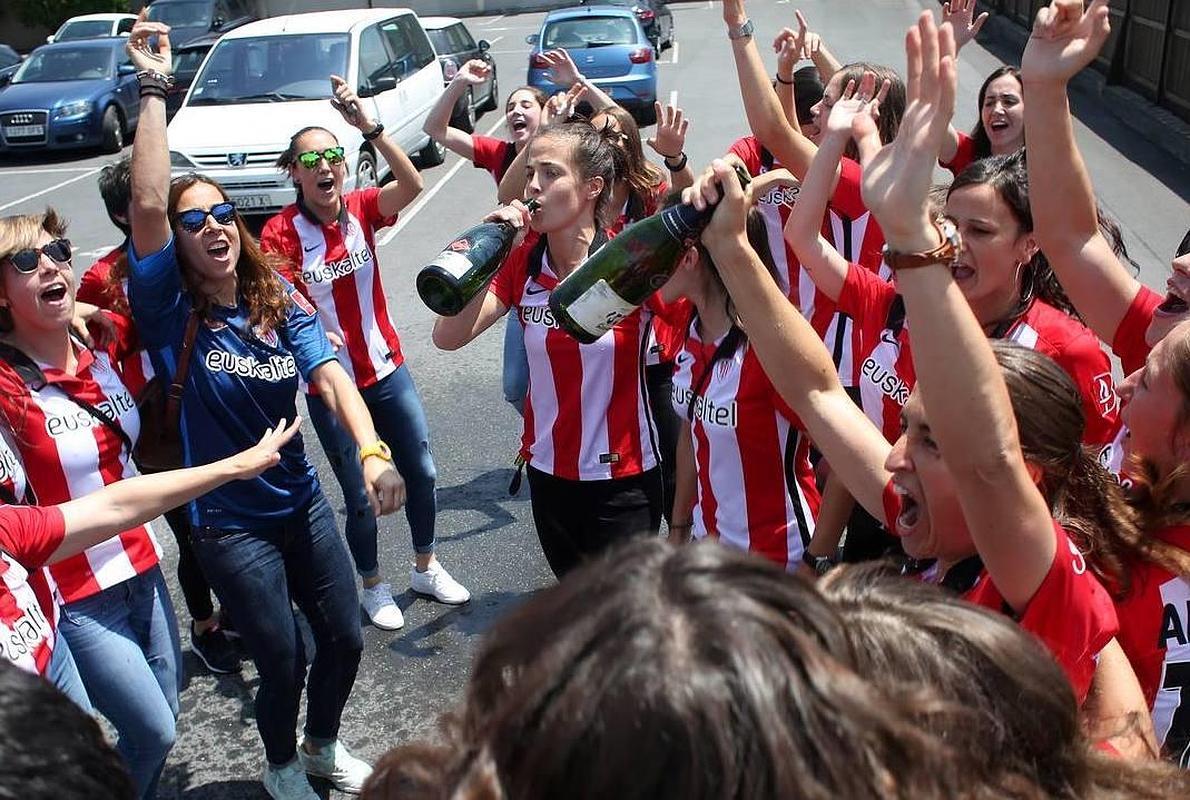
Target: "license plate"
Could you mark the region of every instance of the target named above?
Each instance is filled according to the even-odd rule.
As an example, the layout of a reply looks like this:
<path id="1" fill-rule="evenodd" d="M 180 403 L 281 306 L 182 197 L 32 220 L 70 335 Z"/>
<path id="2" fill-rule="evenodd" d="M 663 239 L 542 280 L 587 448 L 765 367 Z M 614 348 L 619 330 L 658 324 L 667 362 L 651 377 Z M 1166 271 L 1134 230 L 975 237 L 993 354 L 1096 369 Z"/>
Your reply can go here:
<path id="1" fill-rule="evenodd" d="M 233 198 L 237 208 L 244 210 L 269 207 L 275 205 L 269 195 L 241 195 Z"/>
<path id="2" fill-rule="evenodd" d="M 26 125 L 24 126 L 6 126 L 4 130 L 5 137 L 12 138 L 41 137 L 45 135 L 45 129 L 44 125 Z"/>

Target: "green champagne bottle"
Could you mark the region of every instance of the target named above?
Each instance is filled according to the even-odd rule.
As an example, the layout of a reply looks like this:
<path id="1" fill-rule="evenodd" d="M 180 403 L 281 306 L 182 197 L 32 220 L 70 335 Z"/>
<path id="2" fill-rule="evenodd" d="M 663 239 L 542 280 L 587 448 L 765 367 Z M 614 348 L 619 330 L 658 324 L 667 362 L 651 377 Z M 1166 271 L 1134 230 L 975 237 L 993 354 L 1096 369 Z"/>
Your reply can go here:
<path id="1" fill-rule="evenodd" d="M 424 304 L 437 314 L 443 316 L 456 316 L 474 297 L 486 288 L 509 253 L 518 229 L 509 222 L 483 222 L 461 233 L 434 259 L 420 271 L 416 279 L 416 289 Z M 534 198 L 525 204 L 531 213 L 540 206 Z"/>
<path id="2" fill-rule="evenodd" d="M 638 307 L 669 280 L 683 254 L 700 235 L 713 217 L 714 205 L 700 212 L 690 205 L 678 204 L 630 225 L 585 260 L 551 292 L 549 306 L 560 328 L 584 344 L 592 344 Z M 742 186 L 747 186 L 750 181 L 748 173 L 736 164 L 735 169 Z"/>

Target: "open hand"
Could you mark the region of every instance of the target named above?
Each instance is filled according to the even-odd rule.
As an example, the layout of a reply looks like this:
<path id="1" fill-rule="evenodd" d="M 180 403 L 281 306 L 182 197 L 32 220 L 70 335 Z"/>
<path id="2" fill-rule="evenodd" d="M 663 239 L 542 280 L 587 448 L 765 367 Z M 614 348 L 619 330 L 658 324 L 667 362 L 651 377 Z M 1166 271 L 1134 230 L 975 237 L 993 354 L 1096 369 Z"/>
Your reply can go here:
<path id="1" fill-rule="evenodd" d="M 280 462 L 279 450 L 296 435 L 302 420 L 298 415 L 289 426 L 284 418 L 276 426 L 267 430 L 256 445 L 241 452 L 229 459 L 231 467 L 237 479 L 244 480 L 254 478 Z"/>
<path id="2" fill-rule="evenodd" d="M 356 93 L 351 88 L 343 77 L 336 75 L 331 75 L 332 93 L 331 104 L 340 114 L 347 123 L 363 132 L 371 132 L 377 125 L 376 120 L 366 115 Z"/>
<path id="3" fill-rule="evenodd" d="M 153 71 L 167 75 L 172 74 L 172 52 L 168 34 L 170 29 L 168 25 L 147 20 L 147 10 L 142 9 L 130 33 L 125 49 L 138 71 Z M 150 41 L 154 36 L 157 40 L 155 48 Z"/>
<path id="4" fill-rule="evenodd" d="M 966 44 L 975 38 L 990 15 L 986 12 L 980 14 L 978 18 L 973 19 L 977 0 L 950 0 L 943 5 L 942 13 L 943 25 L 948 25 L 952 27 L 955 43 L 956 54 Z"/>
<path id="5" fill-rule="evenodd" d="M 116 323 L 98 307 L 87 303 L 76 300 L 74 304 L 74 313 L 70 325 L 72 333 L 81 340 L 87 348 L 104 347 L 118 338 L 118 332 Z"/>
<path id="6" fill-rule="evenodd" d="M 1084 12 L 1083 0 L 1056 0 L 1039 10 L 1022 59 L 1022 81 L 1067 81 L 1093 61 L 1102 48 L 1110 33 L 1108 0 L 1094 0 Z"/>
<path id="7" fill-rule="evenodd" d="M 839 99 L 832 107 L 827 120 L 827 133 L 831 135 L 851 137 L 857 124 L 865 133 L 869 124 L 874 130 L 879 116 L 879 108 L 890 88 L 890 81 L 884 80 L 878 90 L 875 84 L 875 73 L 865 72 L 862 76 L 858 88 L 854 80 L 849 81 L 841 94 Z"/>
<path id="8" fill-rule="evenodd" d="M 674 105 L 668 104 L 663 106 L 655 101 L 655 106 L 657 121 L 655 132 L 646 142 L 653 150 L 664 158 L 671 159 L 677 159 L 683 153 L 689 121 L 684 115 L 682 109 Z"/>
<path id="9" fill-rule="evenodd" d="M 582 82 L 582 76 L 569 53 L 564 49 L 559 48 L 542 53 L 540 57 L 547 64 L 547 75 L 551 82 L 559 86 L 568 86 Z"/>
<path id="10" fill-rule="evenodd" d="M 587 94 L 587 88 L 584 84 L 576 82 L 566 92 L 559 92 L 549 99 L 542 110 L 541 122 L 543 126 L 552 122 L 565 121 L 574 116 L 577 104 Z"/>

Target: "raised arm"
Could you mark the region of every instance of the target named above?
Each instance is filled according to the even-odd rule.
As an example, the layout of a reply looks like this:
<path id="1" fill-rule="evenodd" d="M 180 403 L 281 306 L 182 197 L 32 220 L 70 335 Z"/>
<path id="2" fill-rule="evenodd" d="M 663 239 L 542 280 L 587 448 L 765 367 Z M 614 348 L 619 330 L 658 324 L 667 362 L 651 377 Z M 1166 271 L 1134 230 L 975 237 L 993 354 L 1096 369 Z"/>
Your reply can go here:
<path id="1" fill-rule="evenodd" d="M 449 125 L 453 110 L 458 100 L 470 86 L 481 85 L 491 69 L 487 63 L 479 59 L 472 59 L 465 63 L 456 74 L 430 111 L 423 126 L 423 131 L 434 140 L 468 161 L 474 161 L 474 151 L 472 134 Z"/>
<path id="2" fill-rule="evenodd" d="M 753 36 L 747 36 L 730 40 L 746 115 L 753 135 L 786 167 L 799 179 L 804 177 L 816 150 L 815 144 L 790 125 L 773 90 Z M 748 20 L 743 0 L 723 0 L 723 18 L 729 29 L 736 29 Z"/>
<path id="3" fill-rule="evenodd" d="M 748 243 L 744 226 L 745 212 L 752 196 L 760 196 L 773 185 L 755 179 L 746 198 L 732 168 L 725 161 L 715 160 L 710 179 L 700 179 L 683 197 L 701 208 L 722 189 L 723 198 L 701 240 L 712 255 L 760 361 L 781 398 L 797 413 L 815 443 L 855 498 L 875 517 L 884 519 L 883 492 L 892 475 L 883 467 L 891 448 L 882 435 L 844 391 L 833 362 L 820 337 L 783 294 Z"/>
<path id="4" fill-rule="evenodd" d="M 182 505 L 232 480 L 253 478 L 279 462 L 278 450 L 294 436 L 300 423 L 299 417 L 290 426 L 282 419 L 277 427 L 266 432 L 257 445 L 238 454 L 207 465 L 123 479 L 81 498 L 69 501 L 58 506 L 64 516 L 66 534 L 62 543 L 49 558 L 51 564 L 70 557 L 121 532 L 153 519 L 168 510 Z"/>
<path id="5" fill-rule="evenodd" d="M 646 140 L 646 144 L 663 158 L 663 162 L 670 176 L 670 189 L 679 191 L 692 185 L 695 177 L 684 149 L 689 122 L 682 109 L 675 105 L 655 103 L 657 118 L 657 123 L 654 135 Z"/>
<path id="6" fill-rule="evenodd" d="M 584 100 L 592 107 L 592 115 L 603 109 L 616 105 L 616 101 L 579 71 L 568 51 L 561 48 L 541 53 L 542 58 L 547 64 L 551 81 L 558 86 L 573 86 L 577 83 L 586 89 Z"/>
<path id="7" fill-rule="evenodd" d="M 403 209 L 422 191 L 423 182 L 419 172 L 405 153 L 384 131 L 371 141 L 392 171 L 392 179 L 381 188 L 378 198 L 379 212 L 386 217 L 394 216 Z M 377 120 L 366 115 L 356 94 L 342 77 L 333 74 L 330 78 L 333 88 L 332 105 L 348 123 L 365 135 L 372 134 L 379 125 Z"/>
<path id="8" fill-rule="evenodd" d="M 1084 14 L 1082 0 L 1072 0 L 1041 9 L 1022 62 L 1022 79 L 1028 99 L 1023 116 L 1029 157 L 1027 163 L 1035 237 L 1071 301 L 1098 338 L 1110 343 L 1141 285 L 1119 260 L 1099 231 L 1097 207 L 1091 180 L 1075 139 L 1066 90 L 1069 79 L 1093 60 L 1110 34 L 1107 0 L 1095 0 Z"/>
<path id="9" fill-rule="evenodd" d="M 1005 600 L 1018 612 L 1023 612 L 1050 568 L 1055 554 L 1055 539 L 1049 507 L 1034 484 L 1022 454 L 1007 389 L 988 340 L 952 276 L 950 264 L 941 262 L 898 272 L 898 288 L 905 301 L 918 386 L 931 436 L 954 482 L 968 528 L 981 558 Z M 937 157 L 953 111 L 957 81 L 953 35 L 947 26 L 939 30 L 927 11 L 907 36 L 909 104 L 896 141 L 882 149 L 865 172 L 862 185 L 864 201 L 884 230 L 889 249 L 895 253 L 918 253 L 936 249 L 941 238 L 929 215 L 928 194 Z"/>
<path id="10" fill-rule="evenodd" d="M 942 25 L 950 27 L 955 40 L 956 54 L 966 44 L 974 39 L 990 15 L 987 11 L 975 18 L 976 0 L 952 0 L 943 4 L 942 13 Z M 948 133 L 940 146 L 939 163 L 950 164 L 958 153 L 960 134 L 952 125 L 948 125 Z"/>
<path id="11" fill-rule="evenodd" d="M 129 217 L 132 244 L 137 254 L 144 255 L 157 252 L 170 240 L 171 232 L 168 216 L 168 198 L 171 176 L 170 161 L 166 132 L 165 95 L 165 78 L 172 74 L 172 58 L 167 25 L 147 21 L 144 9 L 131 32 L 126 48 L 133 63 L 141 73 L 150 73 L 141 79 L 140 112 L 131 160 L 132 188 Z M 155 49 L 149 41 L 153 36 L 157 41 Z"/>
<path id="12" fill-rule="evenodd" d="M 849 266 L 847 261 L 821 234 L 822 221 L 838 174 L 840 161 L 852 136 L 853 123 L 860 113 L 876 116 L 871 107 L 877 107 L 887 92 L 889 84 L 886 80 L 877 94 L 874 74 L 865 72 L 859 88 L 851 81 L 832 108 L 816 154 L 802 184 L 798 199 L 785 226 L 784 235 L 798 257 L 801 266 L 809 272 L 819 290 L 833 301 L 837 301 L 843 289 Z"/>

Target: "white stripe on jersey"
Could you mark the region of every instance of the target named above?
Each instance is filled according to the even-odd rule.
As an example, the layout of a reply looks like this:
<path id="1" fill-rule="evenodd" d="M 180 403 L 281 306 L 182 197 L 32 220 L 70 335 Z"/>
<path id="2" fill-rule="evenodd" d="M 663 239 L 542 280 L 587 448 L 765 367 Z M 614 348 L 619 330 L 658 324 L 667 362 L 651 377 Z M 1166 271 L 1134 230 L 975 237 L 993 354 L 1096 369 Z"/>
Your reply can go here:
<path id="1" fill-rule="evenodd" d="M 1039 337 L 1038 331 L 1026 323 L 1022 322 L 1012 329 L 1008 334 L 1006 338 L 1019 344 L 1029 349 L 1036 349 Z"/>

